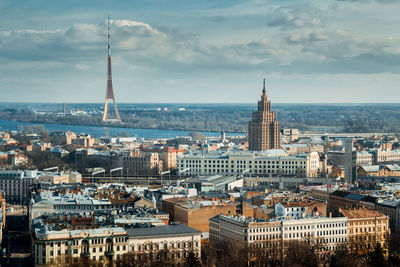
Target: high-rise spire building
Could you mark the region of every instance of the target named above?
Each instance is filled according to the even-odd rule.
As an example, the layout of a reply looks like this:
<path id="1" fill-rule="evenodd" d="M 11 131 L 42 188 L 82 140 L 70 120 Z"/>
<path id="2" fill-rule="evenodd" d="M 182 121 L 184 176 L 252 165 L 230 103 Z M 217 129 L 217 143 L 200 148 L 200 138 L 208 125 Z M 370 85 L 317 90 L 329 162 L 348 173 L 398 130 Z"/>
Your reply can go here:
<path id="1" fill-rule="evenodd" d="M 114 95 L 112 81 L 111 59 L 110 50 L 110 20 L 108 17 L 108 55 L 107 76 L 107 85 L 105 103 L 104 111 L 103 116 L 103 121 L 112 121 L 114 120 L 107 119 L 108 113 L 108 103 L 109 99 L 112 99 L 113 101 L 114 108 L 116 117 L 115 121 L 122 123 L 118 110 Z"/>
<path id="2" fill-rule="evenodd" d="M 271 103 L 268 99 L 266 92 L 265 85 L 265 79 L 264 79 L 261 99 L 258 103 L 258 110 L 253 112 L 252 119 L 249 123 L 248 130 L 248 136 L 249 150 L 256 151 L 260 151 L 270 149 L 275 149 L 280 148 L 280 123 L 276 119 L 276 113 L 273 111 L 271 111 Z"/>

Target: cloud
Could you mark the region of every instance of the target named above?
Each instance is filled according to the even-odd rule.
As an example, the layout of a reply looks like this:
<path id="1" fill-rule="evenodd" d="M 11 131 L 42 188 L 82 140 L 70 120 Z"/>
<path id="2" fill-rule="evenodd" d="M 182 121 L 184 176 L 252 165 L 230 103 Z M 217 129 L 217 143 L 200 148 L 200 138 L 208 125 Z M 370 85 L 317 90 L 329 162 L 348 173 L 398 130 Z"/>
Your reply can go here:
<path id="1" fill-rule="evenodd" d="M 266 70 L 287 73 L 296 73 L 385 72 L 400 73 L 399 60 L 400 52 L 397 48 L 399 44 L 394 38 L 385 40 L 362 38 L 354 35 L 347 31 L 330 29 L 323 27 L 305 27 L 295 30 L 285 30 L 274 36 L 272 35 L 241 43 L 217 45 L 210 42 L 203 42 L 200 36 L 165 27 L 152 26 L 143 22 L 128 20 L 111 20 L 111 46 L 114 64 L 121 64 L 128 68 L 132 66 L 151 72 L 172 72 L 187 73 L 193 71 L 205 70 L 221 71 L 226 70 L 243 71 Z M 73 69 L 88 72 L 106 55 L 107 29 L 105 23 L 99 24 L 75 24 L 63 29 L 37 31 L 33 30 L 0 31 L 0 57 L 9 61 L 56 62 L 64 66 L 69 64 Z M 299 10 L 297 16 L 306 22 L 306 9 L 312 14 L 319 14 L 319 9 L 310 7 Z M 289 25 L 305 25 L 304 23 L 296 24 L 291 16 Z M 296 10 L 293 6 L 285 6 L 282 10 Z"/>
<path id="2" fill-rule="evenodd" d="M 80 70 L 81 71 L 87 71 L 91 69 L 91 66 L 87 64 L 75 64 L 76 69 Z"/>
<path id="3" fill-rule="evenodd" d="M 106 24 L 73 24 L 72 26 L 63 29 L 36 31 L 38 30 L 22 30 L 6 31 L 0 32 L 0 56 L 6 58 L 12 59 L 35 60 L 65 60 L 65 58 L 74 59 L 81 56 L 83 52 L 91 54 L 106 50 L 107 34 Z M 126 20 L 111 20 L 112 34 L 112 49 L 123 50 L 131 50 L 131 51 L 148 49 L 152 46 L 167 38 L 166 34 L 162 33 L 147 24 L 139 22 Z"/>
<path id="4" fill-rule="evenodd" d="M 271 17 L 268 22 L 268 26 L 275 27 L 279 27 L 288 29 L 295 28 L 307 27 L 320 26 L 324 24 L 321 10 L 313 5 L 309 3 L 305 4 L 300 4 L 286 5 L 280 6 L 274 9 L 271 14 Z"/>

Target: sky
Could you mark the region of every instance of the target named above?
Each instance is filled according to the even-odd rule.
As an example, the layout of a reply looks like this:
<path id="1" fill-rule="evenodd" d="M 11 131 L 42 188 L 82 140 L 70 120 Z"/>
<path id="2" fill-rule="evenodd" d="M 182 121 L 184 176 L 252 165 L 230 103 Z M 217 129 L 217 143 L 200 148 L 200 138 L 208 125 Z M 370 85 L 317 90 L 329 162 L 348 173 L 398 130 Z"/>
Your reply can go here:
<path id="1" fill-rule="evenodd" d="M 117 103 L 256 103 L 261 94 L 263 77 L 267 79 L 267 93 L 273 103 L 361 103 L 365 102 L 398 103 L 400 98 L 400 0 L 246 0 L 183 0 L 103 1 L 71 0 L 65 1 L 43 0 L 0 0 L 0 102 L 54 102 L 63 103 L 86 102 L 104 102 L 106 89 L 107 39 L 107 15 L 111 21 L 111 49 L 114 92 Z"/>

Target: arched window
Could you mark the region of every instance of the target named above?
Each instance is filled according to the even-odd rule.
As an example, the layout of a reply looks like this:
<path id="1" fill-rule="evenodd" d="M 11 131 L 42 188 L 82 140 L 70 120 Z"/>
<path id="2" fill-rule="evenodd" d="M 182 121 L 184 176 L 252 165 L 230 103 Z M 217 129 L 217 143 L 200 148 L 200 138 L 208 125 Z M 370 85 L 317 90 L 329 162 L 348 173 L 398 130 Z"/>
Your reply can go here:
<path id="1" fill-rule="evenodd" d="M 82 252 L 85 253 L 89 253 L 89 244 L 88 239 L 87 241 L 86 239 L 82 241 Z"/>
<path id="2" fill-rule="evenodd" d="M 112 238 L 107 238 L 106 241 L 106 251 L 113 251 L 113 243 Z"/>

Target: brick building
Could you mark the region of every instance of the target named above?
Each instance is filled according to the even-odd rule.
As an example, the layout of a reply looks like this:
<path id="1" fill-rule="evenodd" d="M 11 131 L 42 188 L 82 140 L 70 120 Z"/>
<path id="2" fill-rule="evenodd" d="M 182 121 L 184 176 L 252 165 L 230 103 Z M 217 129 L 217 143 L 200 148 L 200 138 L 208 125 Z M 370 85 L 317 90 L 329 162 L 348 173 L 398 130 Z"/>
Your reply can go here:
<path id="1" fill-rule="evenodd" d="M 188 198 L 171 198 L 162 201 L 162 208 L 163 212 L 169 213 L 169 217 L 171 222 L 179 222 L 199 231 L 208 232 L 209 228 L 209 220 L 210 218 L 219 214 L 228 215 L 237 215 L 237 204 L 229 200 L 216 199 Z"/>
<path id="2" fill-rule="evenodd" d="M 331 212 L 335 215 L 339 215 L 339 209 L 345 209 L 365 207 L 374 210 L 375 206 L 376 199 L 373 197 L 367 195 L 357 194 L 345 191 L 336 191 L 331 193 L 327 202 L 327 209 L 328 213 Z"/>

